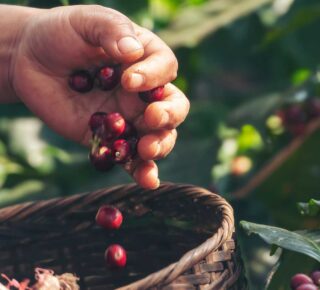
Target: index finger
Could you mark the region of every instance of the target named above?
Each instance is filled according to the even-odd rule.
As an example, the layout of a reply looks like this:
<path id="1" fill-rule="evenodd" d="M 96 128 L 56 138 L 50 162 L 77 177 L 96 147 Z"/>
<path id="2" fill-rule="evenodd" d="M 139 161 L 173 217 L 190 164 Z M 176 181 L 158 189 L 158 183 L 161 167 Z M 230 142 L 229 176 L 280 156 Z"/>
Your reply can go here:
<path id="1" fill-rule="evenodd" d="M 173 52 L 160 38 L 150 31 L 143 28 L 137 28 L 138 37 L 144 48 L 144 56 L 137 62 L 125 69 L 121 79 L 122 85 L 126 90 L 134 92 L 145 91 L 170 82 L 176 78 L 178 69 L 178 62 Z"/>

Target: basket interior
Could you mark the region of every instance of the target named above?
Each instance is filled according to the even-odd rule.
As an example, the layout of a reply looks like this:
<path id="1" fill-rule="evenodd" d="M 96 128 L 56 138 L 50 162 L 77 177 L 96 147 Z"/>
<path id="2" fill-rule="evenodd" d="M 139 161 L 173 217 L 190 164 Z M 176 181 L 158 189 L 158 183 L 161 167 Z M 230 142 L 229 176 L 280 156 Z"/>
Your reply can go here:
<path id="1" fill-rule="evenodd" d="M 119 187 L 114 190 L 102 191 L 47 203 L 43 202 L 39 209 L 39 203 L 31 204 L 23 208 L 16 209 L 20 213 L 11 218 L 3 219 L 0 225 L 0 272 L 16 279 L 33 278 L 35 267 L 49 268 L 60 274 L 67 272 L 75 273 L 80 279 L 80 289 L 113 289 L 140 279 L 176 261 L 186 252 L 196 247 L 216 232 L 221 222 L 221 215 L 215 206 L 207 204 L 207 197 L 198 197 L 197 193 L 187 188 L 172 186 L 164 186 L 158 191 L 144 191 L 136 187 Z M 97 226 L 94 221 L 95 215 L 101 204 L 112 204 L 118 207 L 124 215 L 124 221 L 121 228 L 115 231 L 108 231 Z M 106 267 L 104 261 L 104 252 L 108 245 L 119 242 L 126 250 L 128 257 L 127 266 L 121 270 L 111 270 Z M 0 216 L 5 216 L 1 211 Z"/>

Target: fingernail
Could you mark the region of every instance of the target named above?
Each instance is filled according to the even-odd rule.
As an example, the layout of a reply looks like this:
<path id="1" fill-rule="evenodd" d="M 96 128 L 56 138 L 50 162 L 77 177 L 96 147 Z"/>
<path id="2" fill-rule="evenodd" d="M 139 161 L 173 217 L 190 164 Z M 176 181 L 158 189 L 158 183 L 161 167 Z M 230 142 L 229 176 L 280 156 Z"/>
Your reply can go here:
<path id="1" fill-rule="evenodd" d="M 140 74 L 134 73 L 132 73 L 130 77 L 130 87 L 132 88 L 136 88 L 142 86 L 142 85 L 144 82 L 144 76 Z"/>
<path id="2" fill-rule="evenodd" d="M 161 127 L 167 125 L 169 121 L 170 117 L 168 113 L 169 112 L 164 111 L 161 116 L 161 118 L 160 122 L 158 126 Z"/>
<path id="3" fill-rule="evenodd" d="M 119 51 L 123 54 L 126 54 L 131 53 L 137 50 L 142 49 L 142 45 L 135 39 L 131 37 L 124 37 L 118 41 L 118 47 Z"/>

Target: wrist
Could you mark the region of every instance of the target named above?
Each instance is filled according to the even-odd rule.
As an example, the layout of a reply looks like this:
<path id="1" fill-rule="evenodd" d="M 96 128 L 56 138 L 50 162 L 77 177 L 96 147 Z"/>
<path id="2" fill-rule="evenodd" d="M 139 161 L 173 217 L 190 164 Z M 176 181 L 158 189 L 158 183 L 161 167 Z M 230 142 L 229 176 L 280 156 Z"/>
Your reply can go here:
<path id="1" fill-rule="evenodd" d="M 0 103 L 4 103 L 20 101 L 15 92 L 12 83 L 13 75 L 12 77 L 15 58 L 18 52 L 20 40 L 27 22 L 29 18 L 37 13 L 42 10 L 37 9 L 19 6 L 7 5 L 0 5 L 0 26 L 1 28 L 0 43 Z"/>

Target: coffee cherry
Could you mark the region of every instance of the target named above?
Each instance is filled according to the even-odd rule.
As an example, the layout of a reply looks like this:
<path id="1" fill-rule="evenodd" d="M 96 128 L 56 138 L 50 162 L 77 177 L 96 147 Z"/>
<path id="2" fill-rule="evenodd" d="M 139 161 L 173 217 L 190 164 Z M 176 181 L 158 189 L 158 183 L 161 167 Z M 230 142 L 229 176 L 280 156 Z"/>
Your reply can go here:
<path id="1" fill-rule="evenodd" d="M 291 288 L 294 289 L 295 289 L 301 285 L 306 284 L 313 284 L 313 283 L 312 279 L 308 276 L 304 274 L 300 273 L 299 273 L 295 275 L 291 278 Z"/>
<path id="2" fill-rule="evenodd" d="M 127 258 L 125 249 L 121 246 L 117 244 L 112 244 L 106 249 L 105 254 L 105 259 L 107 266 L 108 266 L 112 268 L 123 268 L 126 264 Z"/>
<path id="3" fill-rule="evenodd" d="M 318 290 L 318 287 L 316 285 L 312 284 L 303 284 L 294 289 L 297 290 Z"/>
<path id="4" fill-rule="evenodd" d="M 110 66 L 105 66 L 100 69 L 96 74 L 97 84 L 99 88 L 106 91 L 111 90 L 116 87 L 120 80 L 120 71 L 118 67 Z"/>
<path id="5" fill-rule="evenodd" d="M 163 100 L 164 98 L 164 86 L 160 86 L 160 87 L 155 88 L 151 90 L 142 92 L 139 92 L 139 96 L 144 102 L 149 103 L 150 103 Z"/>
<path id="6" fill-rule="evenodd" d="M 115 141 L 114 142 L 112 146 L 112 153 L 114 162 L 119 163 L 124 163 L 128 161 L 130 159 L 131 155 L 131 148 L 129 143 L 124 139 L 119 139 Z"/>
<path id="7" fill-rule="evenodd" d="M 106 113 L 102 112 L 95 112 L 91 117 L 89 121 L 89 126 L 92 132 L 96 132 L 97 130 L 103 126 L 105 118 L 107 115 Z"/>
<path id="8" fill-rule="evenodd" d="M 100 207 L 96 215 L 95 219 L 97 224 L 104 228 L 109 229 L 117 229 L 121 226 L 123 219 L 122 213 L 116 208 L 112 206 L 106 205 Z"/>
<path id="9" fill-rule="evenodd" d="M 112 152 L 111 149 L 106 146 L 102 146 L 98 148 L 95 151 L 90 153 L 89 157 L 91 162 L 95 168 L 99 171 L 107 171 L 111 169 L 114 165 L 112 156 Z"/>
<path id="10" fill-rule="evenodd" d="M 252 167 L 252 162 L 250 158 L 246 156 L 237 156 L 232 160 L 231 167 L 231 171 L 232 175 L 237 176 L 241 176 L 249 172 Z"/>
<path id="11" fill-rule="evenodd" d="M 120 113 L 110 113 L 105 117 L 104 122 L 104 131 L 103 138 L 106 140 L 111 140 L 116 138 L 122 135 L 125 130 L 126 121 L 125 120 Z"/>
<path id="12" fill-rule="evenodd" d="M 319 286 L 320 286 L 320 272 L 319 270 L 317 271 L 312 272 L 311 277 L 314 283 L 315 284 Z"/>
<path id="13" fill-rule="evenodd" d="M 285 124 L 295 124 L 303 122 L 305 122 L 307 118 L 306 119 L 306 115 L 301 105 L 299 104 L 296 104 L 292 105 L 286 109 L 285 108 L 284 114 Z"/>
<path id="14" fill-rule="evenodd" d="M 78 92 L 83 93 L 90 91 L 93 87 L 94 81 L 93 83 L 93 79 L 91 75 L 88 71 L 82 70 L 78 71 L 77 71 L 72 74 L 69 79 L 69 85 L 71 88 L 72 89 Z"/>
<path id="15" fill-rule="evenodd" d="M 300 104 L 295 104 L 285 109 L 284 114 L 284 124 L 287 130 L 293 134 L 294 135 L 300 135 L 304 133 L 306 126 L 307 120 L 307 116 L 305 112 Z"/>

